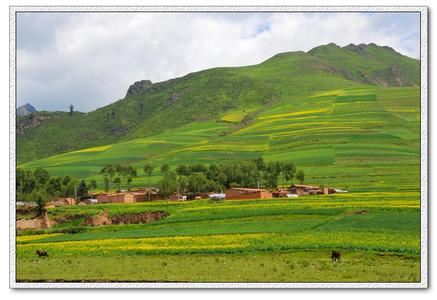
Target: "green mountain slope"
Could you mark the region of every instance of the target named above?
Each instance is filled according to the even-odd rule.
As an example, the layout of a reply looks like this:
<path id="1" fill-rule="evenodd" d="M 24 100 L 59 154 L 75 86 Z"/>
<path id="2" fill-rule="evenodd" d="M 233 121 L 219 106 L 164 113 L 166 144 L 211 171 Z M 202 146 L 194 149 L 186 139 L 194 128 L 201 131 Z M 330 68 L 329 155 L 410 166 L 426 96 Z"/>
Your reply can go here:
<path id="1" fill-rule="evenodd" d="M 219 137 L 228 137 L 234 132 L 257 122 L 259 116 L 267 111 L 321 91 L 358 88 L 369 85 L 388 86 L 417 86 L 419 81 L 419 61 L 401 55 L 390 48 L 373 45 L 352 45 L 341 48 L 330 44 L 316 48 L 308 52 L 294 52 L 279 54 L 258 65 L 238 68 L 217 68 L 189 74 L 180 78 L 145 86 L 144 89 L 134 90 L 123 99 L 89 113 L 57 113 L 39 112 L 17 119 L 17 161 L 20 165 L 26 162 L 85 148 L 117 143 L 128 143 L 133 139 L 155 139 L 157 134 L 164 135 L 170 130 L 177 131 L 186 126 L 196 128 L 197 124 L 214 124 L 218 128 L 212 136 Z M 150 156 L 145 149 L 138 154 L 143 158 Z"/>
<path id="2" fill-rule="evenodd" d="M 348 79 L 368 84 L 373 84 L 383 86 L 418 86 L 420 78 L 420 68 L 417 60 L 403 56 L 390 47 L 380 47 L 372 43 L 368 45 L 364 44 L 357 45 L 351 44 L 342 48 L 334 44 L 316 47 L 307 53 L 329 62 L 335 69 L 335 71 L 342 74 Z"/>
<path id="3" fill-rule="evenodd" d="M 255 158 L 262 155 L 265 160 L 293 161 L 306 172 L 307 182 L 334 186 L 349 190 L 362 191 L 389 191 L 393 190 L 416 191 L 420 189 L 420 93 L 418 87 L 406 88 L 389 88 L 366 86 L 359 86 L 342 89 L 329 90 L 302 97 L 287 97 L 259 112 L 247 126 L 241 127 L 237 121 L 231 121 L 251 113 L 243 110 L 236 110 L 218 115 L 218 119 L 227 121 L 197 121 L 150 137 L 140 138 L 109 145 L 81 150 L 26 163 L 19 167 L 34 169 L 38 167 L 45 168 L 55 175 L 72 175 L 79 178 L 95 178 L 103 186 L 99 170 L 105 163 L 131 163 L 140 170 L 145 163 L 151 163 L 156 166 L 167 163 L 174 169 L 177 164 L 218 163 Z M 134 185 L 141 186 L 148 182 L 141 170 L 138 177 L 134 181 Z M 159 170 L 155 170 L 153 181 L 160 178 Z"/>

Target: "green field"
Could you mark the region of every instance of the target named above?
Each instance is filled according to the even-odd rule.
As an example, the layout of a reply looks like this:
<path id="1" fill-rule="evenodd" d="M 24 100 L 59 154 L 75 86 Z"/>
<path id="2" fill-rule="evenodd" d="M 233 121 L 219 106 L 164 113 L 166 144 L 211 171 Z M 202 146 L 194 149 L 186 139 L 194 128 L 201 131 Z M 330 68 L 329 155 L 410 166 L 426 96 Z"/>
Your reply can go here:
<path id="1" fill-rule="evenodd" d="M 102 178 L 99 174 L 100 169 L 107 163 L 120 163 L 131 164 L 138 168 L 139 176 L 133 180 L 133 186 L 144 186 L 147 180 L 142 171 L 142 166 L 149 161 L 157 167 L 167 162 L 173 169 L 178 164 L 213 163 L 255 158 L 261 156 L 266 160 L 292 161 L 305 171 L 307 181 L 355 191 L 419 190 L 418 180 L 420 169 L 420 105 L 418 88 L 391 88 L 361 87 L 360 88 L 340 89 L 317 93 L 308 97 L 285 99 L 273 106 L 259 113 L 253 121 L 243 128 L 232 131 L 235 126 L 231 123 L 213 121 L 197 122 L 150 137 L 130 140 L 125 142 L 71 152 L 23 164 L 18 167 L 34 169 L 40 167 L 47 169 L 53 175 L 67 175 L 86 179 L 95 178 L 102 190 Z M 157 181 L 161 176 L 156 167 L 152 182 Z M 227 131 L 231 133 L 223 135 Z"/>
<path id="2" fill-rule="evenodd" d="M 308 196 L 298 200 L 258 200 L 214 202 L 203 200 L 187 202 L 166 202 L 65 207 L 48 210 L 51 218 L 99 213 L 106 207 L 112 215 L 164 210 L 169 211 L 171 216 L 149 224 L 116 225 L 96 227 L 83 227 L 79 233 L 73 234 L 63 233 L 62 229 L 80 226 L 81 219 L 57 225 L 52 228 L 17 236 L 17 281 L 51 280 L 156 281 L 189 281 L 198 282 L 209 281 L 310 282 L 339 281 L 362 282 L 418 282 L 420 278 L 420 202 L 418 193 L 371 193 L 367 192 L 329 196 Z M 330 252 L 333 248 L 342 252 L 342 258 L 340 263 L 330 261 Z M 43 249 L 49 252 L 49 258 L 36 258 L 35 251 L 39 249 Z"/>

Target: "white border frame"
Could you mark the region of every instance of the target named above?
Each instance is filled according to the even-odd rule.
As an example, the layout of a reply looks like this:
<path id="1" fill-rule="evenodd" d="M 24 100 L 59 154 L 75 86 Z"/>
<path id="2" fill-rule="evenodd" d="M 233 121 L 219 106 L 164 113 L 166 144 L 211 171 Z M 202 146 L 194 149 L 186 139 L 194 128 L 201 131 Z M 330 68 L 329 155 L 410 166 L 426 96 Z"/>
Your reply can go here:
<path id="1" fill-rule="evenodd" d="M 10 259 L 10 288 L 428 288 L 428 282 L 428 8 L 424 6 L 10 6 L 10 104 L 9 108 L 10 124 L 10 167 Z M 16 265 L 15 198 L 16 194 L 15 177 L 16 160 L 15 156 L 16 136 L 16 49 L 16 12 L 64 12 L 66 11 L 77 12 L 209 12 L 336 12 L 417 12 L 421 14 L 421 52 L 420 56 L 421 68 L 421 214 L 421 282 L 417 283 L 145 283 L 28 283 L 16 282 Z"/>

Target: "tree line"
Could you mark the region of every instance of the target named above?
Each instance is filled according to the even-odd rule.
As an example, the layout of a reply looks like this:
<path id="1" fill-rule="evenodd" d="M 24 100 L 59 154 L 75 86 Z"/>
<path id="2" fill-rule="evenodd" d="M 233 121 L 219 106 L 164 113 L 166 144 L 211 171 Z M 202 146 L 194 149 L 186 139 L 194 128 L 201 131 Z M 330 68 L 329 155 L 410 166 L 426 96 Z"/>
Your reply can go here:
<path id="1" fill-rule="evenodd" d="M 73 179 L 69 176 L 51 176 L 47 170 L 40 168 L 33 170 L 35 171 L 19 169 L 16 170 L 16 197 L 17 201 L 31 202 L 35 202 L 41 211 L 48 199 L 56 197 L 75 198 L 83 200 L 88 198 L 88 192 L 97 188 L 97 183 L 95 179 L 91 179 L 88 184 L 83 180 L 80 181 Z"/>
<path id="2" fill-rule="evenodd" d="M 294 180 L 303 183 L 305 178 L 303 170 L 296 170 L 295 163 L 275 161 L 266 162 L 260 157 L 255 159 L 230 163 L 205 165 L 200 163 L 191 165 L 183 164 L 177 165 L 174 171 L 170 170 L 170 166 L 166 164 L 161 165 L 159 169 L 162 176 L 156 185 L 160 196 L 166 199 L 175 192 L 185 194 L 189 197 L 200 193 L 219 192 L 231 187 L 264 188 L 274 189 L 280 186 L 292 184 Z M 16 176 L 16 200 L 21 201 L 31 201 L 44 203 L 52 197 L 72 197 L 82 200 L 89 198 L 89 191 L 93 191 L 98 187 L 95 179 L 91 179 L 88 183 L 84 180 L 79 181 L 67 176 L 51 176 L 45 169 L 39 168 L 33 171 L 29 170 L 17 169 Z M 104 190 L 108 192 L 114 186 L 116 191 L 120 191 L 123 184 L 129 191 L 134 177 L 138 175 L 136 168 L 130 165 L 108 164 L 101 169 L 100 173 L 103 178 Z M 146 176 L 146 186 L 151 188 L 151 178 L 156 168 L 151 164 L 143 165 L 143 171 Z"/>
<path id="3" fill-rule="evenodd" d="M 303 184 L 305 177 L 303 170 L 297 170 L 294 162 L 285 162 L 275 161 L 265 162 L 262 157 L 256 159 L 222 164 L 215 164 L 205 165 L 200 163 L 191 165 L 183 164 L 178 164 L 173 172 L 168 164 L 164 164 L 160 166 L 161 179 L 156 184 L 160 196 L 166 199 L 173 193 L 178 192 L 189 196 L 201 193 L 214 192 L 218 192 L 231 187 L 263 188 L 276 189 L 279 185 L 284 186 L 292 183 L 294 179 Z M 124 182 L 129 190 L 132 178 L 137 176 L 137 172 L 134 167 L 108 164 L 102 168 L 101 173 L 105 187 L 105 191 L 109 191 L 111 184 L 115 184 L 119 192 L 120 188 L 120 184 Z M 147 179 L 146 186 L 150 188 L 150 178 L 154 173 L 155 167 L 151 164 L 147 164 L 142 167 Z"/>

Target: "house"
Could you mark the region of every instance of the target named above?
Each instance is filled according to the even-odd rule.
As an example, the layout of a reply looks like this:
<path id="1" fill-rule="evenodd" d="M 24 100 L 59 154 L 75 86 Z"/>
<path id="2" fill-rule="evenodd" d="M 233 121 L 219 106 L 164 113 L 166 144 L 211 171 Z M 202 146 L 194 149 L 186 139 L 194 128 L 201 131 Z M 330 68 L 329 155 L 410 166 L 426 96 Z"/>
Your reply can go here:
<path id="1" fill-rule="evenodd" d="M 142 202 L 148 200 L 148 196 L 145 191 L 136 191 L 134 192 L 126 192 L 124 196 L 125 198 L 124 202 L 129 203 L 138 202 Z"/>
<path id="2" fill-rule="evenodd" d="M 151 188 L 149 196 L 149 190 L 141 189 L 136 190 L 127 192 L 123 192 L 109 193 L 108 192 L 100 193 L 94 197 L 97 199 L 98 203 L 132 203 L 139 202 L 148 201 L 150 196 L 150 200 L 157 200 L 158 196 L 158 192 L 152 189 Z"/>
<path id="3" fill-rule="evenodd" d="M 273 197 L 271 192 L 268 191 L 264 189 L 246 188 L 229 188 L 225 193 L 225 198 L 228 200 L 233 200 L 254 199 L 268 199 Z"/>
<path id="4" fill-rule="evenodd" d="M 125 199 L 125 197 L 126 193 L 108 193 L 104 192 L 106 193 L 101 193 L 96 196 L 96 198 L 98 201 L 98 203 L 131 203 L 133 202 L 132 198 L 129 199 Z M 132 202 L 127 202 L 126 200 L 130 201 Z"/>
<path id="5" fill-rule="evenodd" d="M 159 200 L 160 197 L 159 196 L 158 191 L 159 193 L 158 189 L 154 188 L 149 188 L 151 189 L 144 189 L 142 190 L 146 195 L 146 201 L 152 201 Z M 140 190 L 136 190 L 138 191 L 132 191 L 135 192 L 139 192 Z"/>
<path id="6" fill-rule="evenodd" d="M 53 200 L 53 203 L 55 207 L 60 207 L 65 206 L 74 205 L 76 202 L 74 198 L 57 198 Z"/>
<path id="7" fill-rule="evenodd" d="M 187 196 L 185 195 L 183 195 L 179 193 L 172 193 L 174 194 L 170 195 L 169 200 L 175 201 L 180 200 L 187 200 Z"/>
<path id="8" fill-rule="evenodd" d="M 93 198 L 89 198 L 91 199 L 86 199 L 82 202 L 78 203 L 81 204 L 97 204 L 98 202 L 98 200 Z"/>
<path id="9" fill-rule="evenodd" d="M 291 194 L 295 194 L 300 196 L 307 195 L 313 195 L 326 194 L 324 195 L 335 193 L 335 190 L 331 188 L 327 187 L 321 188 L 323 187 L 317 186 L 306 185 L 300 184 L 295 184 L 291 186 L 290 187 L 290 192 Z"/>
<path id="10" fill-rule="evenodd" d="M 287 198 L 287 194 L 290 192 L 283 190 L 276 190 L 278 191 L 273 191 L 272 194 L 273 198 Z"/>

